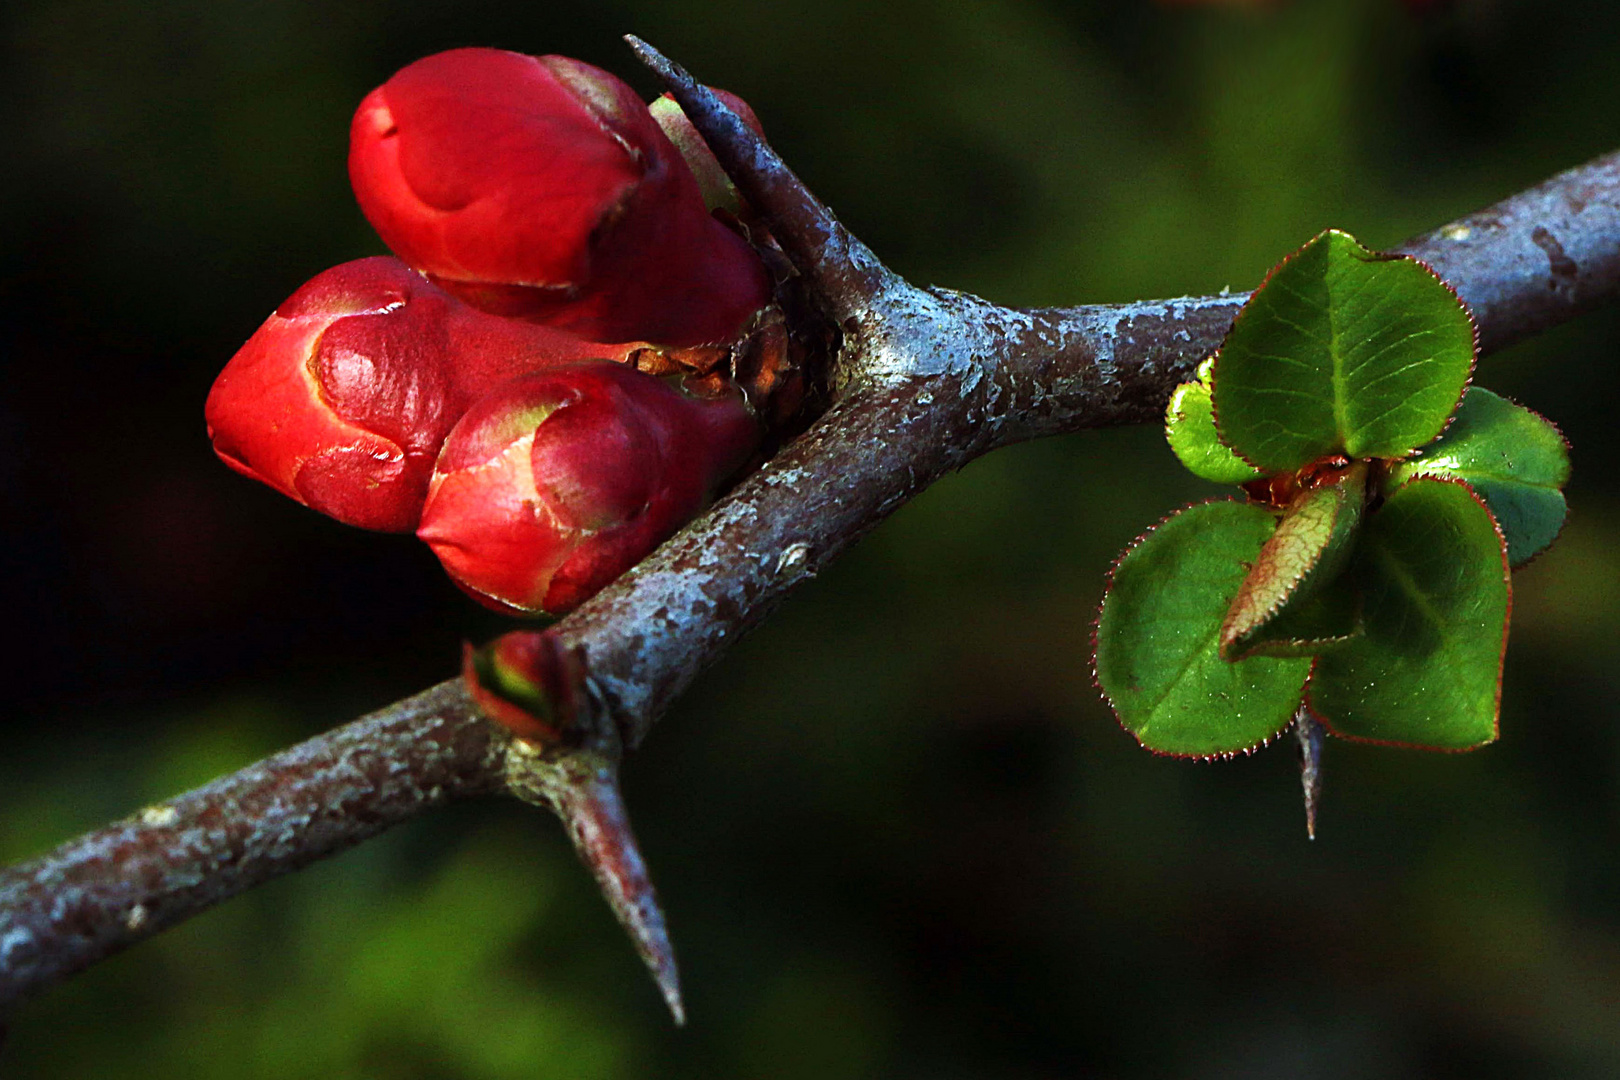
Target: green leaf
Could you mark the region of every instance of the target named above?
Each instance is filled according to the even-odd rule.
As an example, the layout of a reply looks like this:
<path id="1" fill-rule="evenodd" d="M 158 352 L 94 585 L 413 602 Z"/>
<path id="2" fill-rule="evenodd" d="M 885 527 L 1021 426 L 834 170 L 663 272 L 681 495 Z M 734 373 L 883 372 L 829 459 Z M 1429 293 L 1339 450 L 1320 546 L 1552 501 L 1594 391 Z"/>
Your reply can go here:
<path id="1" fill-rule="evenodd" d="M 1252 656 L 1293 657 L 1313 657 L 1346 646 L 1363 632 L 1361 591 L 1352 573 L 1342 573 L 1305 598 L 1289 603 L 1272 619 L 1249 636 L 1241 646 L 1227 651 L 1234 660 Z"/>
<path id="2" fill-rule="evenodd" d="M 1344 232 L 1329 230 L 1278 266 L 1238 315 L 1213 366 L 1213 406 L 1221 439 L 1244 459 L 1267 472 L 1291 471 L 1337 452 L 1353 458 L 1400 458 L 1437 437 L 1456 407 L 1473 367 L 1474 335 L 1471 317 L 1456 295 L 1425 266 L 1413 259 L 1371 253 Z"/>
<path id="3" fill-rule="evenodd" d="M 1251 563 L 1277 525 L 1274 514 L 1262 507 L 1230 500 L 1193 506 L 1169 518 L 1130 549 L 1115 568 L 1098 622 L 1096 665 L 1098 681 L 1124 726 L 1148 749 L 1170 754 L 1204 757 L 1245 751 L 1262 744 L 1282 730 L 1293 718 L 1310 665 L 1310 660 L 1258 658 L 1229 663 L 1219 657 L 1218 640 L 1223 618 Z"/>
<path id="4" fill-rule="evenodd" d="M 1265 542 L 1230 606 L 1220 631 L 1219 647 L 1222 656 L 1232 660 L 1247 653 L 1251 638 L 1294 604 L 1307 600 L 1345 568 L 1355 541 L 1365 502 L 1367 466 L 1357 462 L 1338 475 L 1334 481 L 1301 493 L 1288 508 L 1272 536 Z"/>
<path id="5" fill-rule="evenodd" d="M 1363 636 L 1319 658 L 1308 689 L 1310 707 L 1336 734 L 1363 740 L 1451 750 L 1471 748 L 1495 740 L 1502 657 L 1505 646 L 1510 594 L 1505 542 L 1488 510 L 1463 482 L 1419 477 L 1397 491 L 1368 520 L 1350 572 L 1358 576 L 1363 592 Z"/>
<path id="6" fill-rule="evenodd" d="M 1568 481 L 1570 469 L 1566 442 L 1555 426 L 1536 413 L 1479 387 L 1470 387 L 1451 425 L 1440 438 L 1391 471 L 1391 488 L 1418 476 L 1454 477 L 1466 481 L 1484 501 L 1507 537 L 1509 565 L 1519 567 L 1550 545 L 1561 530 L 1566 514 L 1565 498 L 1559 489 Z"/>
<path id="7" fill-rule="evenodd" d="M 1166 414 L 1166 433 L 1169 444 L 1184 466 L 1200 478 L 1223 484 L 1240 484 L 1264 475 L 1239 457 L 1218 438 L 1212 410 L 1209 379 L 1214 358 L 1210 357 L 1200 364 L 1193 381 L 1181 384 L 1172 394 Z"/>

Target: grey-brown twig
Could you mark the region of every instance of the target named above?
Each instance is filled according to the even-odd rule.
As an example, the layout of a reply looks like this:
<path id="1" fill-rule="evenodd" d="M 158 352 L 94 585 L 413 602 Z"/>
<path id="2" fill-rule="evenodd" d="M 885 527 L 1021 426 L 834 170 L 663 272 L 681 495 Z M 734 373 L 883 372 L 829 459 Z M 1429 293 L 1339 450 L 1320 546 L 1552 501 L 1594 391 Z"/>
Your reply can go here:
<path id="1" fill-rule="evenodd" d="M 8 1005 L 126 946 L 268 880 L 348 847 L 448 800 L 498 791 L 507 735 L 479 715 L 459 682 L 445 683 L 183 795 L 73 840 L 40 859 L 0 871 L 0 1006 Z"/>
<path id="2" fill-rule="evenodd" d="M 1245 296 L 1227 295 L 1066 309 L 1012 310 L 951 290 L 913 287 L 888 271 L 815 200 L 760 139 L 686 74 L 641 42 L 632 44 L 659 71 L 748 198 L 764 211 L 777 238 L 843 333 L 832 405 L 816 424 L 679 535 L 555 628 L 568 644 L 582 649 L 600 702 L 625 745 L 635 746 L 676 696 L 735 640 L 758 623 L 794 589 L 939 476 L 998 446 L 1049 434 L 1158 419 L 1170 390 L 1219 343 Z M 269 878 L 333 853 L 451 798 L 514 789 L 507 774 L 511 744 L 506 734 L 477 717 L 459 682 L 449 682 L 0 874 L 0 1010 L 99 959 Z M 1400 247 L 1429 261 L 1474 308 L 1485 350 L 1499 348 L 1620 294 L 1620 157 L 1613 153 Z M 654 912 L 621 903 L 620 917 L 651 932 Z M 621 866 L 626 881 L 641 870 Z"/>

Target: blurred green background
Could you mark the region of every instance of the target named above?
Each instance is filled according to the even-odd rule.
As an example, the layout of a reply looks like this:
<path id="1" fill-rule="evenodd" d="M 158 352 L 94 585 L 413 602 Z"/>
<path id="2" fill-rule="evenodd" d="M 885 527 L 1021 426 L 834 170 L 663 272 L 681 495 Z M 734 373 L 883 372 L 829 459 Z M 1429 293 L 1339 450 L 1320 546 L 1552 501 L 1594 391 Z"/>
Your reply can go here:
<path id="1" fill-rule="evenodd" d="M 1330 744 L 1321 840 L 1306 842 L 1290 745 L 1222 765 L 1154 759 L 1119 730 L 1090 687 L 1089 628 L 1109 560 L 1138 532 L 1205 489 L 1179 470 L 1153 427 L 1082 434 L 999 452 L 939 484 L 811 585 L 700 683 L 627 766 L 627 793 L 676 935 L 693 1025 L 678 1032 L 553 821 L 512 803 L 461 805 L 247 896 L 102 965 L 22 1009 L 0 1060 L 6 1078 L 1087 1077 L 1612 1077 L 1620 1074 L 1620 481 L 1611 463 L 1620 449 L 1620 311 L 1597 313 L 1484 363 L 1478 381 L 1550 415 L 1575 444 L 1571 520 L 1558 547 L 1518 575 L 1499 745 L 1459 757 Z M 1274 260 L 1329 224 L 1384 246 L 1620 145 L 1620 7 L 1607 0 L 1468 0 L 1419 16 L 1394 0 L 1305 0 L 1250 7 L 1018 0 L 675 4 L 664 0 L 348 0 L 10 0 L 0 11 L 0 552 L 8 702 L 0 728 L 0 861 L 15 860 L 450 675 L 461 639 L 495 632 L 413 539 L 345 529 L 227 471 L 209 451 L 200 408 L 213 375 L 281 298 L 328 265 L 381 250 L 347 192 L 347 118 L 365 92 L 418 55 L 468 43 L 581 56 L 654 91 L 616 36 L 633 30 L 754 105 L 785 157 L 862 237 L 906 275 L 1022 304 L 1104 301 L 1252 286 Z"/>

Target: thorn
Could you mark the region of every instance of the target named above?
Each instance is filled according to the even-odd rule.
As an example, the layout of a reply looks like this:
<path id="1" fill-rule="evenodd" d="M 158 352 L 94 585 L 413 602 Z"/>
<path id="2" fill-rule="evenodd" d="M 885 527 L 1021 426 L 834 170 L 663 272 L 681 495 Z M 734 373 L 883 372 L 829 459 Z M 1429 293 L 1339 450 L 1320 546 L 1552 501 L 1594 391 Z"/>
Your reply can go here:
<path id="1" fill-rule="evenodd" d="M 665 919 L 633 833 L 617 782 L 616 770 L 603 770 L 587 785 L 565 788 L 558 809 L 581 857 L 594 874 L 611 908 L 632 938 L 638 952 L 652 974 L 678 1026 L 685 1025 L 685 1014 L 672 946 L 667 933 Z"/>
<path id="2" fill-rule="evenodd" d="M 563 822 L 580 858 L 591 871 L 603 895 L 653 977 L 677 1026 L 684 1026 L 686 1018 L 673 949 L 659 902 L 632 830 L 618 784 L 617 755 L 598 748 L 549 750 L 515 739 L 507 752 L 506 777 L 511 791 L 525 801 L 552 809 Z"/>
<path id="3" fill-rule="evenodd" d="M 1295 716 L 1294 730 L 1298 743 L 1300 767 L 1308 836 L 1313 842 L 1316 838 L 1316 822 L 1322 787 L 1322 755 L 1325 738 L 1325 730 L 1303 704 Z"/>
<path id="4" fill-rule="evenodd" d="M 693 78 L 687 71 L 634 34 L 624 37 L 636 56 L 660 77 L 746 200 L 768 221 L 773 236 L 837 322 L 865 312 L 879 295 L 903 284 L 858 240 L 851 236 L 827 207 L 817 199 L 765 141 L 708 88 Z"/>

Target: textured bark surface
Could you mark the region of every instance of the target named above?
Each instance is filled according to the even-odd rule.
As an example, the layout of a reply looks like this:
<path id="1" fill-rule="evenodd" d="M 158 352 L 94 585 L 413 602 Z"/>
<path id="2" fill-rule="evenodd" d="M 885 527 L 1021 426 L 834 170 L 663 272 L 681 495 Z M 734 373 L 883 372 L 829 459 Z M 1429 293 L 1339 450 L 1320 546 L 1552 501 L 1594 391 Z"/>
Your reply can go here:
<path id="1" fill-rule="evenodd" d="M 941 475 L 1000 445 L 1084 428 L 1158 420 L 1171 389 L 1217 346 L 1246 296 L 1238 294 L 1067 309 L 1012 310 L 950 290 L 914 288 L 888 271 L 811 196 L 764 143 L 685 73 L 638 43 L 751 201 L 761 209 L 845 342 L 834 368 L 835 402 L 816 424 L 679 535 L 556 627 L 567 643 L 583 648 L 594 692 L 627 745 L 634 746 L 695 676 L 803 582 Z M 451 681 L 0 873 L 0 1009 L 110 954 L 252 886 L 338 851 L 454 797 L 515 790 L 506 773 L 511 740 L 477 715 L 459 681 Z M 1620 294 L 1620 159 L 1617 152 L 1398 247 L 1431 263 L 1474 309 L 1484 350 L 1498 349 Z"/>
<path id="2" fill-rule="evenodd" d="M 1610 153 L 1393 249 L 1420 258 L 1451 283 L 1472 310 L 1479 325 L 1482 350 L 1490 353 L 1615 298 L 1620 286 L 1620 152 Z"/>
<path id="3" fill-rule="evenodd" d="M 445 683 L 165 803 L 157 804 L 62 846 L 45 857 L 0 871 L 0 1006 L 57 981 L 106 956 L 258 884 L 345 849 L 427 809 L 455 799 L 499 790 L 505 734 L 477 714 L 460 681 Z"/>

